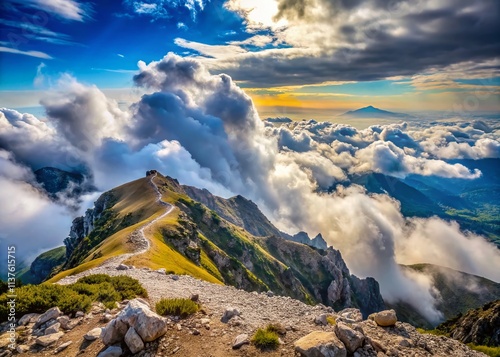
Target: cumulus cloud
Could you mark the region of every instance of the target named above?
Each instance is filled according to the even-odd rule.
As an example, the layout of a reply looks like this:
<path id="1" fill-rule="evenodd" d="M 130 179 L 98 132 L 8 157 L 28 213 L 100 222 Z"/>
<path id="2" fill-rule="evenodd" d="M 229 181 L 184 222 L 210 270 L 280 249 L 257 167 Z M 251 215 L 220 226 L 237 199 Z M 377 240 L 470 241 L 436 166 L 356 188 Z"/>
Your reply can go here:
<path id="1" fill-rule="evenodd" d="M 6 218 L 23 211 L 3 187 L 33 198 L 29 203 L 33 214 L 20 215 L 20 219 L 35 224 L 47 218 L 45 211 L 57 215 L 63 213 L 28 183 L 31 170 L 48 165 L 61 168 L 78 167 L 92 177 L 98 189 L 105 190 L 141 176 L 149 169 L 156 169 L 185 183 L 206 188 L 224 197 L 241 194 L 257 202 L 278 227 L 290 233 L 302 230 L 314 235 L 321 232 L 328 243 L 341 251 L 353 273 L 363 277 L 372 275 L 380 282 L 383 295 L 388 301 L 404 300 L 410 303 L 432 322 L 442 317 L 434 306 L 435 292 L 429 279 L 419 274 L 400 271 L 398 264 L 416 261 L 444 263 L 454 268 L 499 280 L 500 256 L 494 251 L 488 253 L 489 267 L 479 253 L 465 256 L 465 248 L 469 246 L 481 253 L 491 248 L 482 238 L 461 232 L 458 226 L 435 218 L 430 220 L 405 218 L 401 213 L 399 203 L 386 195 L 369 195 L 360 185 L 347 185 L 350 175 L 379 172 L 401 178 L 409 174 L 473 180 L 481 174 L 445 160 L 464 156 L 465 146 L 456 151 L 453 144 L 465 144 L 475 152 L 474 158 L 498 157 L 499 128 L 492 123 L 445 122 L 419 126 L 404 123 L 374 126 L 361 130 L 348 125 L 314 121 L 267 123 L 261 121 L 251 99 L 226 75 L 212 75 L 198 60 L 169 54 L 162 59 L 148 63 L 140 62 L 134 81 L 146 93 L 127 110 L 122 110 L 96 87 L 82 85 L 67 77 L 60 85 L 61 89 L 42 101 L 48 115 L 45 123 L 30 115 L 6 109 L 0 110 L 0 146 L 3 150 L 3 171 L 11 172 L 2 187 L 2 202 L 8 202 Z M 29 237 L 23 237 L 37 247 L 43 246 Z"/>

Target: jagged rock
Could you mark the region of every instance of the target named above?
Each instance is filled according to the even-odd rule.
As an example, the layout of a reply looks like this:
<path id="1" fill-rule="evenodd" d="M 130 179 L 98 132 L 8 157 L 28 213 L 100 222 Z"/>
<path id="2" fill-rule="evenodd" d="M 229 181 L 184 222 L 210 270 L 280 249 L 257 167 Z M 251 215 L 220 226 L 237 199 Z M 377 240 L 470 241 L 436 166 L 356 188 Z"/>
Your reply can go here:
<path id="1" fill-rule="evenodd" d="M 324 325 L 324 326 L 328 325 L 327 316 L 327 314 L 322 314 L 318 316 L 314 319 L 315 324 L 320 325 Z"/>
<path id="2" fill-rule="evenodd" d="M 374 320 L 379 326 L 386 327 L 395 325 L 397 321 L 397 317 L 395 311 L 391 309 L 392 310 L 385 310 L 374 314 L 373 317 Z"/>
<path id="3" fill-rule="evenodd" d="M 122 321 L 118 319 L 114 319 L 110 321 L 106 327 L 102 329 L 100 337 L 105 345 L 111 345 L 120 341 L 122 341 L 129 327 Z"/>
<path id="4" fill-rule="evenodd" d="M 352 323 L 361 322 L 363 319 L 363 317 L 360 310 L 353 308 L 349 308 L 342 310 L 337 313 L 337 321 L 341 321 L 347 323 Z"/>
<path id="5" fill-rule="evenodd" d="M 35 341 L 36 343 L 37 344 L 42 346 L 45 347 L 49 346 L 58 341 L 64 334 L 63 332 L 58 332 L 52 334 L 38 337 Z"/>
<path id="6" fill-rule="evenodd" d="M 30 313 L 23 315 L 18 321 L 18 325 L 21 326 L 25 326 L 29 324 L 29 323 L 33 323 L 37 321 L 37 320 L 40 316 L 40 314 L 34 313 Z"/>
<path id="7" fill-rule="evenodd" d="M 84 339 L 88 341 L 93 341 L 100 337 L 102 330 L 102 328 L 98 327 L 89 331 L 84 335 Z"/>
<path id="8" fill-rule="evenodd" d="M 350 353 L 354 353 L 358 348 L 362 346 L 365 339 L 365 336 L 360 332 L 353 329 L 346 324 L 342 322 L 337 322 L 334 329 L 337 336 L 344 344 Z"/>
<path id="9" fill-rule="evenodd" d="M 239 316 L 240 315 L 240 311 L 238 309 L 230 307 L 231 308 L 226 308 L 221 319 L 221 322 L 226 323 L 228 323 L 229 320 L 235 316 Z"/>
<path id="10" fill-rule="evenodd" d="M 71 330 L 75 327 L 81 322 L 81 318 L 71 320 L 68 316 L 61 316 L 57 318 L 57 321 L 64 330 Z"/>
<path id="11" fill-rule="evenodd" d="M 34 330 L 40 326 L 48 321 L 52 319 L 57 319 L 60 315 L 61 317 L 62 313 L 58 307 L 53 307 L 46 311 L 44 314 L 40 315 L 40 316 L 34 326 Z"/>
<path id="12" fill-rule="evenodd" d="M 127 332 L 124 339 L 125 342 L 128 347 L 133 354 L 137 353 L 143 350 L 145 346 L 141 338 L 133 327 L 130 327 Z"/>
<path id="13" fill-rule="evenodd" d="M 123 352 L 121 347 L 117 346 L 109 346 L 108 348 L 97 355 L 97 357 L 119 357 L 121 356 Z"/>
<path id="14" fill-rule="evenodd" d="M 57 347 L 54 351 L 55 354 L 57 354 L 61 352 L 71 345 L 74 342 L 72 341 L 68 341 L 64 343 Z"/>
<path id="15" fill-rule="evenodd" d="M 300 353 L 304 357 L 346 357 L 347 353 L 346 348 L 333 332 L 314 331 L 298 340 L 294 343 L 295 351 Z"/>
<path id="16" fill-rule="evenodd" d="M 47 328 L 45 330 L 45 335 L 47 335 L 59 332 L 59 331 L 61 324 L 57 322 L 55 323 L 54 323 Z"/>
<path id="17" fill-rule="evenodd" d="M 130 301 L 124 309 L 120 313 L 117 318 L 129 326 L 133 327 L 140 336 L 144 342 L 150 342 L 165 334 L 167 327 L 167 319 L 154 313 L 148 306 L 136 299 Z"/>
<path id="18" fill-rule="evenodd" d="M 233 349 L 238 349 L 244 345 L 250 343 L 248 336 L 248 334 L 239 334 L 235 339 L 232 346 Z"/>

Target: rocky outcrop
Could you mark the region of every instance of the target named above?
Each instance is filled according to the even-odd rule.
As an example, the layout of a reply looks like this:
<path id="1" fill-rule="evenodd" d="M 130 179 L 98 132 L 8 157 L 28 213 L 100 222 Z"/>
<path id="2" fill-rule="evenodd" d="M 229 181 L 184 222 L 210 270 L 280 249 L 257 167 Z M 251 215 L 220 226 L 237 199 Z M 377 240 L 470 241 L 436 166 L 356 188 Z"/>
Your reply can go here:
<path id="1" fill-rule="evenodd" d="M 344 345 L 333 332 L 318 331 L 314 331 L 298 340 L 294 343 L 296 351 L 305 357 L 347 357 L 347 352 Z"/>
<path id="2" fill-rule="evenodd" d="M 143 300 L 135 299 L 128 302 L 125 308 L 120 312 L 116 318 L 109 322 L 107 326 L 101 331 L 101 339 L 105 345 L 112 345 L 119 342 L 124 342 L 132 353 L 137 353 L 144 349 L 145 343 L 153 341 L 162 336 L 166 333 L 168 321 L 164 318 L 151 311 L 148 305 Z"/>
<path id="3" fill-rule="evenodd" d="M 436 329 L 446 332 L 451 337 L 465 343 L 473 343 L 478 345 L 495 346 L 500 346 L 500 299 L 487 304 L 480 308 L 472 310 L 463 315 L 460 315 L 439 325 Z"/>
<path id="4" fill-rule="evenodd" d="M 281 236 L 286 239 L 292 241 L 299 243 L 305 244 L 318 249 L 327 249 L 327 244 L 321 234 L 319 234 L 314 238 L 310 238 L 308 234 L 305 232 L 300 232 L 292 236 L 285 233 L 281 232 Z"/>
<path id="5" fill-rule="evenodd" d="M 106 192 L 99 197 L 97 201 L 94 202 L 94 208 L 88 209 L 83 217 L 78 217 L 73 220 L 68 237 L 64 241 L 66 248 L 66 259 L 69 260 L 72 254 L 81 241 L 91 233 L 94 229 L 98 220 L 100 219 L 104 211 L 112 205 L 112 195 L 110 192 Z"/>

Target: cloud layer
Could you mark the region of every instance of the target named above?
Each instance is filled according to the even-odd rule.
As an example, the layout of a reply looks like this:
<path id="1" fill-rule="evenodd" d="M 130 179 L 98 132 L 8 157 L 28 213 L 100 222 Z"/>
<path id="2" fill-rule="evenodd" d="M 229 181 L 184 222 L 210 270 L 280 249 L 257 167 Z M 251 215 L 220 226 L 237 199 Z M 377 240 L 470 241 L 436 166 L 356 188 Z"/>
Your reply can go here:
<path id="1" fill-rule="evenodd" d="M 461 232 L 458 226 L 438 219 L 410 219 L 403 217 L 398 202 L 386 195 L 368 195 L 361 186 L 347 185 L 350 175 L 377 172 L 396 177 L 418 175 L 469 180 L 480 178 L 481 171 L 470 171 L 464 165 L 444 161 L 451 158 L 499 158 L 499 127 L 486 121 L 375 125 L 361 131 L 348 125 L 312 121 L 292 122 L 261 121 L 250 97 L 226 75 L 211 75 L 199 60 L 168 54 L 162 60 L 139 64 L 140 71 L 133 80 L 146 93 L 127 110 L 122 110 L 96 87 L 83 85 L 70 77 L 63 77 L 57 89 L 42 101 L 47 113 L 47 122 L 6 108 L 0 110 L 1 185 L 2 202 L 9 202 L 0 218 L 0 224 L 10 228 L 1 233 L 4 241 L 11 242 L 21 237 L 36 250 L 62 241 L 64 237 L 59 229 L 39 242 L 26 227 L 44 226 L 51 214 L 60 217 L 64 210 L 39 193 L 32 184 L 32 170 L 48 165 L 83 172 L 103 191 L 143 175 L 146 170 L 155 169 L 177 178 L 183 183 L 206 188 L 222 196 L 241 194 L 255 201 L 280 228 L 293 233 L 301 229 L 313 235 L 321 232 L 329 244 L 341 251 L 353 273 L 362 276 L 373 276 L 380 282 L 383 295 L 388 301 L 406 300 L 432 321 L 438 321 L 442 316 L 434 307 L 432 282 L 423 275 L 403 273 L 397 263 L 434 262 L 500 281 L 500 251 L 481 237 Z M 470 249 L 488 254 L 488 261 L 478 254 L 466 254 Z M 56 220 L 62 222 L 69 228 L 69 218 Z M 16 192 L 17 200 L 12 200 L 11 193 Z"/>

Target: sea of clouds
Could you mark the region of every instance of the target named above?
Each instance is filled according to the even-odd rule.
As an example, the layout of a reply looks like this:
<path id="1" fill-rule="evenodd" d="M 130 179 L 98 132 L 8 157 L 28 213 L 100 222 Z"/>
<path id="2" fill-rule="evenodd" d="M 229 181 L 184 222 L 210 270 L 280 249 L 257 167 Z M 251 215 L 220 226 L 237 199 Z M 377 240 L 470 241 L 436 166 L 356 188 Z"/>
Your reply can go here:
<path id="1" fill-rule="evenodd" d="M 211 75 L 198 60 L 169 54 L 161 60 L 148 63 L 141 62 L 133 82 L 147 94 L 124 110 L 95 86 L 83 85 L 70 76 L 62 76 L 56 88 L 48 92 L 42 102 L 47 116 L 42 120 L 32 115 L 5 108 L 0 109 L 0 218 L 2 245 L 17 244 L 20 256 L 31 257 L 42 250 L 61 245 L 69 230 L 71 219 L 78 213 L 70 208 L 75 205 L 52 201 L 36 186 L 33 171 L 48 166 L 83 173 L 101 192 L 143 176 L 146 170 L 155 169 L 186 184 L 206 188 L 215 194 L 227 197 L 240 194 L 252 199 L 279 228 L 292 234 L 302 230 L 314 235 L 320 232 L 329 244 L 340 250 L 352 272 L 360 277 L 373 276 L 380 282 L 382 295 L 389 302 L 403 300 L 410 303 L 431 321 L 438 321 L 443 316 L 435 309 L 436 296 L 431 280 L 423 274 L 403 272 L 398 265 L 415 261 L 433 263 L 475 274 L 500 282 L 500 250 L 481 237 L 461 230 L 458 224 L 435 218 L 407 218 L 402 215 L 399 202 L 384 194 L 369 194 L 360 186 L 339 184 L 349 181 L 349 175 L 372 172 L 403 178 L 411 174 L 468 180 L 478 179 L 483 173 L 445 160 L 461 158 L 500 158 L 500 127 L 496 121 L 451 121 L 434 123 L 375 125 L 362 130 L 343 124 L 309 121 L 279 123 L 261 120 L 250 97 L 227 75 Z M 82 210 L 90 206 L 97 194 L 82 196 Z"/>

